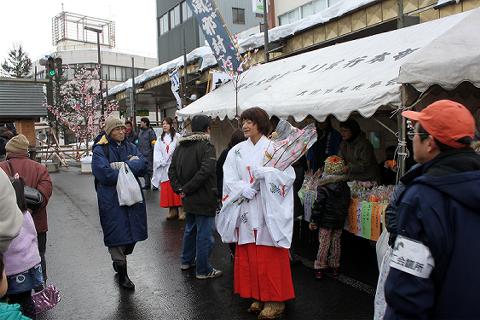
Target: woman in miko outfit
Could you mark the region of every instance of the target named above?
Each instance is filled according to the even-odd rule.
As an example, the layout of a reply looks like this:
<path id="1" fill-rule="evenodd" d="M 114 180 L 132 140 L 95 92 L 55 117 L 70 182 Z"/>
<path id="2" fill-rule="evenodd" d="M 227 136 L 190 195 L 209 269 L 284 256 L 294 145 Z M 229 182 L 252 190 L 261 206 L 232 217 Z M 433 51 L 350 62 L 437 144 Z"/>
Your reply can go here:
<path id="1" fill-rule="evenodd" d="M 252 298 L 253 302 L 247 311 L 259 314 L 258 319 L 276 319 L 284 312 L 285 302 L 295 297 L 291 274 L 288 250 L 291 244 L 293 225 L 293 184 L 295 177 L 294 169 L 290 166 L 284 171 L 264 166 L 266 156 L 271 153 L 272 144 L 267 137 L 270 131 L 269 117 L 263 109 L 257 107 L 244 110 L 240 119 L 246 140 L 233 147 L 229 152 L 224 167 L 223 196 L 222 200 L 224 205 L 217 220 L 217 226 L 224 242 L 237 242 L 234 263 L 234 292 L 245 298 Z"/>
<path id="2" fill-rule="evenodd" d="M 168 173 L 172 158 L 173 153 L 181 136 L 177 133 L 173 126 L 173 120 L 167 116 L 162 122 L 163 132 L 154 147 L 154 156 L 153 165 L 154 171 L 152 181 L 153 186 L 158 188 L 160 184 L 160 207 L 169 209 L 169 211 L 166 220 L 172 220 L 176 219 L 183 220 L 185 219 L 185 215 L 182 209 L 182 204 L 180 196 L 174 193 L 169 180 Z"/>

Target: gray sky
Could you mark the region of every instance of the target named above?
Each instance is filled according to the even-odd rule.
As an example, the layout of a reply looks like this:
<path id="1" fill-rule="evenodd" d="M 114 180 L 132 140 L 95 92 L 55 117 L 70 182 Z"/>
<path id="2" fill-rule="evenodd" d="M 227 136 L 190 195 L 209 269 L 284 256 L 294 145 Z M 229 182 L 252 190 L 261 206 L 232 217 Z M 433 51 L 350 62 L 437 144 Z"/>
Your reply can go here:
<path id="1" fill-rule="evenodd" d="M 32 60 L 36 60 L 54 49 L 52 42 L 52 18 L 62 11 L 62 2 L 65 11 L 82 14 L 93 17 L 112 20 L 115 22 L 116 50 L 148 56 L 156 58 L 156 0 L 137 0 L 133 1 L 121 0 L 48 0 L 44 1 L 32 0 L 3 0 L 1 4 L 2 12 L 0 23 L 1 34 L 0 39 L 0 63 L 4 60 L 14 43 L 21 44 Z"/>

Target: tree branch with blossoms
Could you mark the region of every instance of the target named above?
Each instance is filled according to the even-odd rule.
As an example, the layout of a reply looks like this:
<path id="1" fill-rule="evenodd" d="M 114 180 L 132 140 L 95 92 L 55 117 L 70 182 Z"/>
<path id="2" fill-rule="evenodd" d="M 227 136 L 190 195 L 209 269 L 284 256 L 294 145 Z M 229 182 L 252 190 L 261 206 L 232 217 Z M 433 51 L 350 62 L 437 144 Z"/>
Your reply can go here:
<path id="1" fill-rule="evenodd" d="M 65 82 L 59 89 L 59 95 L 54 105 L 47 105 L 46 107 L 57 123 L 69 130 L 74 134 L 79 146 L 84 141 L 88 153 L 89 145 L 99 130 L 98 125 L 100 117 L 101 104 L 99 70 L 98 65 L 96 68 L 90 69 L 78 66 L 73 71 L 74 75 L 73 79 Z M 107 102 L 105 110 L 105 117 L 119 108 L 117 102 Z"/>

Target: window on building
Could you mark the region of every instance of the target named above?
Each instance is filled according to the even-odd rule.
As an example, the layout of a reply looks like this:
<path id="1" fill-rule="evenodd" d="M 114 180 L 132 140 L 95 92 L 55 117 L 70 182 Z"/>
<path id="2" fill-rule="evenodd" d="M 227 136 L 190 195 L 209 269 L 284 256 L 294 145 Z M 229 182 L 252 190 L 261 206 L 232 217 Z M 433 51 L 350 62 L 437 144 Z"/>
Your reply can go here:
<path id="1" fill-rule="evenodd" d="M 193 16 L 190 8 L 187 4 L 185 0 L 184 2 L 181 3 L 182 18 L 182 22 L 186 22 L 185 21 Z"/>
<path id="2" fill-rule="evenodd" d="M 116 81 L 117 79 L 116 74 L 116 70 L 115 66 L 109 66 L 109 80 L 111 80 Z"/>
<path id="3" fill-rule="evenodd" d="M 169 19 L 168 14 L 164 14 L 161 18 L 160 16 L 160 30 L 159 34 L 161 35 L 169 31 Z"/>
<path id="4" fill-rule="evenodd" d="M 241 8 L 232 8 L 233 24 L 245 24 L 245 9 Z"/>
<path id="5" fill-rule="evenodd" d="M 177 26 L 181 23 L 180 9 L 180 5 L 178 5 L 175 7 L 169 12 L 170 16 L 170 28 L 172 29 Z"/>
<path id="6" fill-rule="evenodd" d="M 280 25 L 283 25 L 292 23 L 301 19 L 301 8 L 299 7 L 295 9 L 280 16 L 279 17 Z"/>
<path id="7" fill-rule="evenodd" d="M 316 0 L 312 3 L 313 5 L 313 9 L 314 13 L 317 13 L 327 8 L 328 6 L 328 0 Z"/>
<path id="8" fill-rule="evenodd" d="M 282 25 L 289 24 L 317 13 L 343 0 L 314 0 L 301 6 L 291 11 L 279 16 L 279 24 Z"/>
<path id="9" fill-rule="evenodd" d="M 307 3 L 301 7 L 301 17 L 304 18 L 309 16 L 313 14 L 314 14 L 314 10 L 313 3 Z"/>
<path id="10" fill-rule="evenodd" d="M 329 1 L 328 5 L 331 6 L 341 1 L 344 1 L 342 0 L 329 0 L 328 3 Z"/>

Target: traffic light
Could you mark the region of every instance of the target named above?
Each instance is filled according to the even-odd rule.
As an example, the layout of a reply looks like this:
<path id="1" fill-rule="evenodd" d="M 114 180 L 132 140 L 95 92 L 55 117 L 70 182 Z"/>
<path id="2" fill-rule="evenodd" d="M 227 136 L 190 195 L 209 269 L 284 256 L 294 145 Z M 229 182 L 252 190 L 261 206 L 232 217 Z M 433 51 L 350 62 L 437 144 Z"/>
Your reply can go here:
<path id="1" fill-rule="evenodd" d="M 58 57 L 54 59 L 55 68 L 56 72 L 58 78 L 61 78 L 63 71 L 62 58 Z"/>
<path id="2" fill-rule="evenodd" d="M 48 57 L 46 64 L 46 72 L 48 77 L 52 78 L 56 75 L 55 64 L 54 58 L 50 56 L 51 57 Z"/>

